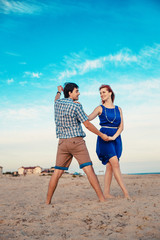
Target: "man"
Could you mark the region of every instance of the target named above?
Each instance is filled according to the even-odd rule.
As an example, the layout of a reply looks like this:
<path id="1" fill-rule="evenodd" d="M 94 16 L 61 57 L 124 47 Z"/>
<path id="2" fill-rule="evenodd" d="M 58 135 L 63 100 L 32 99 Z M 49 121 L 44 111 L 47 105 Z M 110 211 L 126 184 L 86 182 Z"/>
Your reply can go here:
<path id="1" fill-rule="evenodd" d="M 100 201 L 104 203 L 105 199 L 99 184 L 97 177 L 94 172 L 87 148 L 83 139 L 85 136 L 81 124 L 82 122 L 86 128 L 106 141 L 108 140 L 108 136 L 100 132 L 94 125 L 89 122 L 88 118 L 85 114 L 81 104 L 74 102 L 78 100 L 79 95 L 80 95 L 78 87 L 75 83 L 67 83 L 64 88 L 64 94 L 65 98 L 60 99 L 62 88 L 61 86 L 58 87 L 58 91 L 55 100 L 55 114 L 56 132 L 57 138 L 59 138 L 58 148 L 57 153 L 55 170 L 51 178 L 49 183 L 46 204 L 50 204 L 54 192 L 57 186 L 59 179 L 63 175 L 64 170 L 68 170 L 70 164 L 74 155 L 75 159 L 76 158 L 79 163 L 80 167 L 86 174 L 90 183 L 95 191 Z"/>

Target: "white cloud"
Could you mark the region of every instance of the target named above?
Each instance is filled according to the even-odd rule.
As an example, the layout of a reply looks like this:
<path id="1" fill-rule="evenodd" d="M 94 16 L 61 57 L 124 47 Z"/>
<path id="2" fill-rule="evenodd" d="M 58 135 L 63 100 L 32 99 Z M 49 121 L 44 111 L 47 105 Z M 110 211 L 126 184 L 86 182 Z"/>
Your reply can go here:
<path id="1" fill-rule="evenodd" d="M 140 50 L 138 57 L 138 65 L 144 68 L 144 69 L 157 68 L 158 68 L 159 71 L 160 57 L 160 44 L 154 44 L 152 47 L 148 46 L 147 46 L 144 48 Z"/>
<path id="2" fill-rule="evenodd" d="M 154 79 L 155 78 L 151 78 L 149 79 L 136 81 L 136 79 L 129 79 L 127 84 L 127 79 L 126 79 L 124 84 L 122 80 L 120 83 L 113 83 L 112 86 L 117 92 L 119 96 L 125 96 L 122 98 L 128 99 L 132 99 L 133 97 L 135 102 L 141 99 L 141 102 L 138 104 L 142 105 L 141 104 L 142 101 L 143 103 L 145 98 L 146 99 L 149 101 L 157 100 L 157 98 L 158 94 L 160 98 L 160 78 Z"/>
<path id="3" fill-rule="evenodd" d="M 101 68 L 103 67 L 103 59 L 99 58 L 101 59 L 91 60 L 87 60 L 83 63 L 78 66 L 77 67 L 79 71 L 80 74 L 83 74 L 91 70 Z"/>
<path id="4" fill-rule="evenodd" d="M 31 1 L 27 3 L 28 2 L 23 1 L 7 0 L 1 0 L 0 12 L 1 12 L 5 14 L 15 13 L 24 14 L 31 14 L 38 13 L 42 11 L 42 6 L 34 4 Z"/>
<path id="5" fill-rule="evenodd" d="M 67 70 L 65 70 L 65 71 L 60 73 L 59 78 L 59 80 L 66 79 L 64 78 L 69 78 L 76 75 L 77 74 L 76 70 L 71 71 Z"/>
<path id="6" fill-rule="evenodd" d="M 27 81 L 21 81 L 18 83 L 22 86 L 26 85 L 27 83 Z"/>
<path id="7" fill-rule="evenodd" d="M 126 48 L 122 49 L 116 53 L 115 54 L 111 54 L 97 58 L 98 59 L 84 59 L 83 53 L 79 55 L 72 52 L 71 56 L 65 56 L 62 65 L 68 69 L 66 70 L 65 70 L 59 73 L 59 77 L 58 77 L 60 80 L 78 75 L 82 75 L 88 72 L 99 69 L 103 69 L 103 71 L 105 67 L 107 69 L 109 68 L 109 64 L 113 64 L 117 67 L 123 67 L 127 66 L 138 67 L 147 68 L 156 67 L 155 63 L 159 64 L 160 60 L 160 44 L 154 44 L 153 47 L 146 46 L 145 48 L 140 50 L 139 54 L 134 54 L 130 49 Z"/>
<path id="8" fill-rule="evenodd" d="M 41 78 L 39 77 L 43 74 L 41 73 L 34 73 L 33 71 L 32 76 L 35 78 Z"/>
<path id="9" fill-rule="evenodd" d="M 95 69 L 102 68 L 103 66 L 103 61 L 104 63 L 103 59 L 88 60 L 88 59 L 83 62 L 78 64 L 75 59 L 73 59 L 73 63 L 70 59 L 70 64 L 71 70 L 68 70 L 68 69 L 64 71 L 59 73 L 59 77 L 57 77 L 61 80 L 64 80 L 62 79 L 73 77 L 71 76 L 81 75 L 85 74 L 85 73 Z"/>
<path id="10" fill-rule="evenodd" d="M 109 62 L 120 63 L 124 64 L 133 62 L 137 62 L 137 56 L 135 55 L 129 54 L 127 50 L 127 52 L 122 52 L 124 51 L 120 52 L 114 55 L 111 54 L 111 55 L 104 57 L 104 61 Z"/>
<path id="11" fill-rule="evenodd" d="M 12 52 L 4 52 L 8 55 L 19 57 L 20 55 L 20 54 Z"/>
<path id="12" fill-rule="evenodd" d="M 7 83 L 8 85 L 12 84 L 14 82 L 13 78 L 9 79 L 8 78 Z"/>
<path id="13" fill-rule="evenodd" d="M 160 78 L 149 78 L 145 80 L 138 80 L 133 78 L 129 79 L 126 78 L 125 81 L 122 77 L 122 79 L 119 79 L 118 83 L 112 83 L 111 86 L 113 90 L 115 93 L 115 104 L 117 104 L 123 107 L 123 108 L 127 108 L 128 106 L 133 107 L 136 105 L 141 106 L 144 102 L 149 106 L 153 105 L 153 106 L 158 104 L 160 107 Z M 83 101 L 83 97 L 89 96 L 90 98 L 91 99 L 87 101 L 91 103 L 91 108 L 95 107 L 93 103 L 93 102 L 97 103 L 97 105 L 101 103 L 99 92 L 99 88 L 102 83 L 102 81 L 93 81 L 93 83 L 89 82 L 90 83 L 86 83 L 85 87 L 81 92 L 80 90 L 81 94 L 82 100 L 79 101 Z M 103 83 L 104 82 L 108 83 L 108 79 L 103 79 Z"/>
<path id="14" fill-rule="evenodd" d="M 32 77 L 33 78 L 40 78 L 40 76 L 44 74 L 40 73 L 36 73 L 32 72 L 25 72 L 24 75 L 25 73 L 24 77 L 25 76 L 27 75 Z"/>
<path id="15" fill-rule="evenodd" d="M 18 108 L 12 109 L 10 108 L 3 110 L 0 111 L 0 118 L 5 120 L 6 121 L 11 120 L 9 121 L 20 120 L 18 121 L 25 120 L 37 120 L 42 118 L 46 115 L 45 114 L 53 113 L 51 112 L 53 111 L 50 106 L 32 106 L 34 107 Z M 2 119 L 1 121 L 3 121 Z"/>

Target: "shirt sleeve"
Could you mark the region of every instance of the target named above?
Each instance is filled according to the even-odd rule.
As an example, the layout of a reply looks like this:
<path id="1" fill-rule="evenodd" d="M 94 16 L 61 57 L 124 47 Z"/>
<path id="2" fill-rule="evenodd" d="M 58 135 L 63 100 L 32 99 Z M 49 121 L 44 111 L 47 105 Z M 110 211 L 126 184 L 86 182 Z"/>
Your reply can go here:
<path id="1" fill-rule="evenodd" d="M 88 120 L 88 118 L 85 113 L 81 104 L 78 104 L 77 108 L 76 106 L 76 111 L 77 119 L 81 122 L 83 123 L 84 122 L 87 120 Z"/>

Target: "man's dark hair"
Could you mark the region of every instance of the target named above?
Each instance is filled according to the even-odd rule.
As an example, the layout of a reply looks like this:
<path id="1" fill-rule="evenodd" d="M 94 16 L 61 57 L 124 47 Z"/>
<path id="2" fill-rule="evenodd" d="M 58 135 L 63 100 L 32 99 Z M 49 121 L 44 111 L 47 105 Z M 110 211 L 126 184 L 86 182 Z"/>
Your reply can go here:
<path id="1" fill-rule="evenodd" d="M 65 83 L 64 86 L 64 91 L 63 89 L 64 97 L 67 98 L 69 97 L 69 92 L 71 92 L 71 94 L 74 89 L 75 88 L 79 88 L 77 84 L 73 83 Z"/>

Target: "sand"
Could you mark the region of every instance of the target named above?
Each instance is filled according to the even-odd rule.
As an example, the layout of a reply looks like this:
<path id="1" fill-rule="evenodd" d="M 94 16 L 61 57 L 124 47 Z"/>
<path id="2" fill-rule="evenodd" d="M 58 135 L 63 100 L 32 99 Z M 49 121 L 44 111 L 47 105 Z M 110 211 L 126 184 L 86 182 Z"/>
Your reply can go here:
<path id="1" fill-rule="evenodd" d="M 1 215 L 0 224 L 1 240 L 12 239 L 25 240 L 29 239 L 56 240 L 62 240 L 66 239 L 73 240 L 90 240 L 92 239 L 99 240 L 105 239 L 110 240 L 124 239 L 133 240 L 137 239 L 142 240 L 160 239 L 160 175 L 123 175 L 124 181 L 134 201 L 133 203 L 123 198 L 121 191 L 114 178 L 112 184 L 112 194 L 116 196 L 116 199 L 111 199 L 104 203 L 99 203 L 96 195 L 89 183 L 86 176 L 79 177 L 65 174 L 61 178 L 52 201 L 52 205 L 45 205 L 45 199 L 50 176 L 37 176 L 33 175 L 16 177 L 10 177 L 4 176 L 0 177 L 0 203 Z M 102 188 L 104 176 L 98 176 Z"/>

